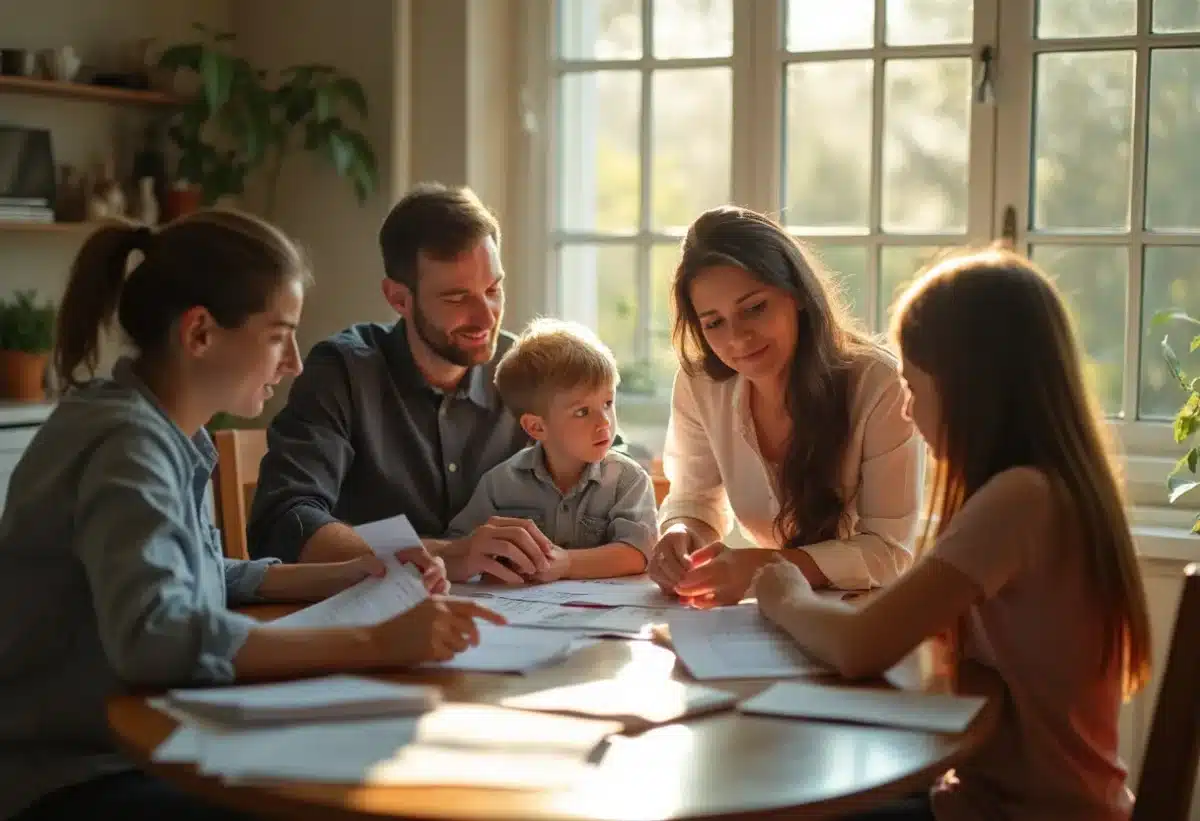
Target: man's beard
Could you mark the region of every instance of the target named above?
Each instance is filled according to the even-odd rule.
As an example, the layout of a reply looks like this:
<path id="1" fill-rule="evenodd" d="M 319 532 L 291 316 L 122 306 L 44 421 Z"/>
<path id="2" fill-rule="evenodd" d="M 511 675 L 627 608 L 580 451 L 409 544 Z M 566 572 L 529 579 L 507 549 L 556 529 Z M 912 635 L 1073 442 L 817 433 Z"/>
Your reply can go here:
<path id="1" fill-rule="evenodd" d="M 494 354 L 499 331 L 499 324 L 493 327 L 486 346 L 467 350 L 455 344 L 449 334 L 431 323 L 414 300 L 412 316 L 413 326 L 419 338 L 435 355 L 452 364 L 462 367 L 468 367 L 490 361 Z M 470 333 L 483 329 L 467 327 L 458 330 Z"/>

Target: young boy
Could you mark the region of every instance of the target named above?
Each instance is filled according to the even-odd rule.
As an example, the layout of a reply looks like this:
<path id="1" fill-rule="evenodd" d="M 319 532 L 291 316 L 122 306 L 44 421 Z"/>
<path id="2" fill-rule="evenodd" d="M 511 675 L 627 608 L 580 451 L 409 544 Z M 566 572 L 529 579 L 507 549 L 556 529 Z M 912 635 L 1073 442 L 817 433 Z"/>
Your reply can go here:
<path id="1" fill-rule="evenodd" d="M 657 540 L 656 509 L 651 479 L 633 459 L 609 450 L 616 431 L 614 394 L 618 379 L 616 362 L 610 350 L 583 326 L 557 320 L 535 320 L 498 364 L 494 381 L 502 400 L 535 442 L 485 474 L 468 504 L 452 521 L 447 536 L 458 539 L 496 515 L 532 520 L 555 546 L 549 567 L 529 580 L 544 582 L 565 578 L 601 578 L 636 574 L 645 570 L 647 554 Z"/>

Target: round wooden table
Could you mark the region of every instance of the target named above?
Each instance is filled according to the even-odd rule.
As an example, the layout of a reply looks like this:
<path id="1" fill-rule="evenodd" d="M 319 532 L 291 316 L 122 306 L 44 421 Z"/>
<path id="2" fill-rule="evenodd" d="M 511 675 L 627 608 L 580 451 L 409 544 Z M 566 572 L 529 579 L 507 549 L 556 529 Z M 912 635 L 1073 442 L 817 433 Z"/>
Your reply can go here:
<path id="1" fill-rule="evenodd" d="M 988 702 L 964 734 L 947 734 L 754 716 L 727 711 L 654 728 L 613 744 L 600 762 L 598 777 L 572 790 L 536 792 L 452 788 L 370 787 L 300 783 L 228 784 L 200 774 L 190 765 L 152 763 L 149 756 L 176 726 L 173 720 L 148 705 L 144 696 L 124 695 L 109 701 L 109 722 L 121 747 L 143 767 L 187 790 L 222 804 L 266 816 L 313 819 L 498 819 L 545 821 L 552 819 L 831 818 L 922 789 L 972 751 L 993 731 L 1003 707 L 1004 691 L 997 677 L 973 670 L 961 677 L 958 689 L 987 696 Z M 577 652 L 562 664 L 522 676 L 456 673 L 388 674 L 384 678 L 442 685 L 448 700 L 492 703 L 520 693 L 600 678 L 619 678 L 648 689 L 667 679 L 691 680 L 671 650 L 649 641 L 606 640 Z M 922 647 L 896 671 L 912 685 L 944 690 L 946 685 L 929 672 L 929 647 Z M 771 684 L 767 681 L 720 682 L 709 685 L 748 696 Z M 255 615 L 272 617 L 281 611 L 263 607 Z"/>

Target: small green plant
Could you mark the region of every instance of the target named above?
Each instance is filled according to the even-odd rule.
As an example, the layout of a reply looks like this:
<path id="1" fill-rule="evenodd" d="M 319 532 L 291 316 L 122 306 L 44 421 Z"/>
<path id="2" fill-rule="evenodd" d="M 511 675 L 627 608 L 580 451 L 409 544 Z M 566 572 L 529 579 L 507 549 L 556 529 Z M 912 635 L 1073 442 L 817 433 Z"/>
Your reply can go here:
<path id="1" fill-rule="evenodd" d="M 1178 357 L 1165 335 L 1161 343 L 1162 353 L 1170 371 L 1188 396 L 1173 420 L 1173 433 L 1175 442 L 1181 445 L 1186 444 L 1200 427 L 1200 376 L 1189 379 L 1183 369 Z M 1175 465 L 1167 480 L 1169 502 L 1173 504 L 1186 494 L 1200 486 L 1200 479 L 1197 475 L 1197 468 L 1200 461 L 1200 445 L 1192 444 Z M 1165 311 L 1155 314 L 1152 325 L 1175 321 L 1200 327 L 1200 320 L 1180 311 Z M 1200 350 L 1200 332 L 1191 339 L 1189 352 Z M 1200 534 L 1200 517 L 1196 518 L 1191 531 Z"/>
<path id="2" fill-rule="evenodd" d="M 0 350 L 39 354 L 46 353 L 52 348 L 56 313 L 55 307 L 51 303 L 36 304 L 34 290 L 16 291 L 11 300 L 0 298 Z"/>
<path id="3" fill-rule="evenodd" d="M 632 395 L 654 395 L 656 387 L 651 363 L 644 361 L 635 361 L 618 366 L 619 383 L 617 388 L 620 393 Z"/>
<path id="4" fill-rule="evenodd" d="M 233 51 L 235 35 L 194 24 L 204 39 L 166 48 L 158 60 L 159 67 L 175 72 L 188 71 L 200 78 L 201 92 L 181 106 L 173 116 L 166 132 L 179 151 L 178 177 L 201 187 L 204 204 L 212 204 L 225 195 L 243 195 L 248 177 L 259 169 L 267 172 L 263 215 L 273 216 L 280 176 L 286 157 L 298 150 L 325 156 L 340 177 L 349 181 L 360 204 L 378 187 L 377 161 L 366 137 L 348 124 L 348 113 L 367 119 L 367 101 L 361 83 L 328 65 L 311 64 L 283 68 L 276 83 L 271 82 L 266 71 L 256 68 Z"/>

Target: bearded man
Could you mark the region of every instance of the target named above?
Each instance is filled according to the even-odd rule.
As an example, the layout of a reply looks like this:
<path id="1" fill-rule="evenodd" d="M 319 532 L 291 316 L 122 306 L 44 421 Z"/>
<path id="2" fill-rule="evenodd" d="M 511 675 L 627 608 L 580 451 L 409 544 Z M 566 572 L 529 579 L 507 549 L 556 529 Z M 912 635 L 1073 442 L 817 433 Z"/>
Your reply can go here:
<path id="1" fill-rule="evenodd" d="M 504 273 L 499 256 L 500 230 L 496 218 L 470 189 L 421 183 L 394 205 L 378 234 L 386 273 L 381 292 L 400 318 L 393 324 L 361 323 L 313 346 L 283 408 L 268 429 L 268 452 L 262 462 L 248 529 L 250 555 L 292 562 L 342 562 L 371 550 L 352 526 L 406 514 L 430 553 L 443 560 L 450 581 L 463 581 L 481 573 L 515 584 L 544 568 L 552 545 L 531 521 L 496 517 L 457 541 L 438 539 L 469 499 L 483 474 L 530 443 L 517 420 L 503 407 L 493 382 L 494 368 L 514 339 L 500 328 L 504 307 Z"/>

